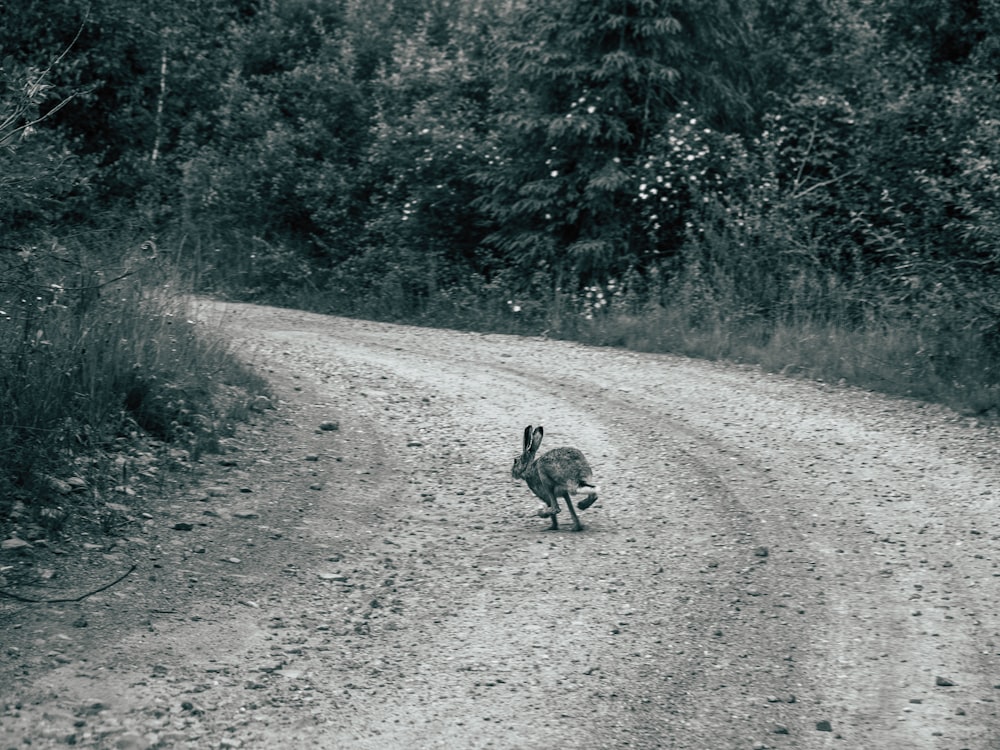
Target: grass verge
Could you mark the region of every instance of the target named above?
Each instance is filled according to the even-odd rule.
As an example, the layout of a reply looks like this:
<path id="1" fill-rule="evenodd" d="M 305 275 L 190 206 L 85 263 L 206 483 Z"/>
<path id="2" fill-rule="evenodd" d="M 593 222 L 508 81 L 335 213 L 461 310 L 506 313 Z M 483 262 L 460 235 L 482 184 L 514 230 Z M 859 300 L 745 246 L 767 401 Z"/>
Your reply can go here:
<path id="1" fill-rule="evenodd" d="M 28 247 L 0 258 L 0 467 L 0 533 L 4 539 L 18 533 L 38 538 L 57 534 L 77 504 L 91 505 L 99 517 L 114 488 L 123 484 L 121 456 L 134 441 L 150 439 L 167 448 L 175 458 L 189 461 L 217 448 L 220 438 L 230 433 L 258 396 L 267 395 L 267 383 L 233 354 L 222 340 L 214 338 L 188 319 L 181 291 L 152 242 L 138 243 L 113 260 L 103 260 L 92 244 L 71 246 L 53 242 L 45 246 Z"/>

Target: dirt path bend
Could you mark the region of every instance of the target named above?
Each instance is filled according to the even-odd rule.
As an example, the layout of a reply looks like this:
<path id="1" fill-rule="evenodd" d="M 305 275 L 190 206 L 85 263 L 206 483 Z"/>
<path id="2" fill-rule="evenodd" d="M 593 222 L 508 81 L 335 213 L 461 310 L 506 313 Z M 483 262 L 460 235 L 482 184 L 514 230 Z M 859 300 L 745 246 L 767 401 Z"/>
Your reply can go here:
<path id="1" fill-rule="evenodd" d="M 1000 473 L 996 433 L 936 409 L 730 366 L 542 340 L 400 327 L 246 305 L 202 303 L 198 314 L 206 326 L 220 329 L 269 373 L 282 400 L 276 424 L 245 437 L 216 480 L 233 491 L 209 496 L 214 513 L 181 542 L 164 530 L 155 570 L 120 592 L 88 599 L 91 609 L 139 602 L 153 613 L 151 586 L 188 590 L 169 615 L 152 615 L 142 628 L 122 627 L 111 644 L 94 636 L 85 653 L 22 672 L 3 699 L 0 736 L 13 748 L 28 739 L 102 747 L 537 748 L 848 748 L 1000 750 Z M 526 423 L 546 426 L 544 449 L 573 444 L 587 455 L 603 490 L 598 504 L 580 514 L 586 530 L 547 532 L 529 490 L 509 476 Z M 164 509 L 163 523 L 198 506 L 190 501 Z"/>

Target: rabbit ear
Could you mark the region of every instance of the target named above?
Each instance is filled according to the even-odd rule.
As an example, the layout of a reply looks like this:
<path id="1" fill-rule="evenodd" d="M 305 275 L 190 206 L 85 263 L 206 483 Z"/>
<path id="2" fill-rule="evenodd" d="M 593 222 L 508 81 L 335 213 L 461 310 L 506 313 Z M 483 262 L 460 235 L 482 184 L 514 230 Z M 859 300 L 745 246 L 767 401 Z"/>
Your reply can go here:
<path id="1" fill-rule="evenodd" d="M 528 425 L 524 430 L 523 443 L 523 451 L 527 452 L 530 450 L 532 438 L 532 426 Z"/>
<path id="2" fill-rule="evenodd" d="M 542 441 L 543 437 L 543 426 L 538 426 L 534 431 L 531 438 L 531 448 L 532 452 L 537 451 Z"/>

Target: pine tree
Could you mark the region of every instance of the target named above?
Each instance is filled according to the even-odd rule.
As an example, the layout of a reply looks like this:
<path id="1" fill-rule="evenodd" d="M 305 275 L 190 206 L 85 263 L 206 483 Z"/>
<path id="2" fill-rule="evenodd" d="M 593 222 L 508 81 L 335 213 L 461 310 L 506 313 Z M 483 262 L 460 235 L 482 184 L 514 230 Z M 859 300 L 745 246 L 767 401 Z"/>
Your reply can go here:
<path id="1" fill-rule="evenodd" d="M 503 95 L 505 107 L 496 161 L 486 179 L 490 191 L 483 205 L 503 229 L 490 238 L 509 264 L 538 267 L 558 277 L 566 274 L 582 279 L 603 274 L 629 253 L 630 165 L 669 110 L 678 72 L 666 62 L 675 55 L 681 26 L 662 1 L 651 0 L 553 0 L 525 9 L 516 23 L 516 34 L 502 51 L 509 75 Z"/>

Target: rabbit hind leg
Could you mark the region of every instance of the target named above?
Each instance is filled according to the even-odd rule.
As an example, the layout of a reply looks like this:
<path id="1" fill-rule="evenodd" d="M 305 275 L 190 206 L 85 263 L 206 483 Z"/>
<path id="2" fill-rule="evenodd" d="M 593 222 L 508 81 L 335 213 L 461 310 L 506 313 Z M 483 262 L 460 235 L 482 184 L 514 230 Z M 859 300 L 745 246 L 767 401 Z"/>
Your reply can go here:
<path id="1" fill-rule="evenodd" d="M 573 531 L 580 531 L 584 529 L 578 518 L 575 509 L 574 511 L 572 500 L 569 492 L 565 490 L 563 497 L 569 510 L 573 520 Z"/>

